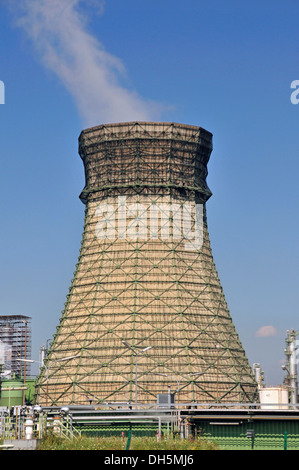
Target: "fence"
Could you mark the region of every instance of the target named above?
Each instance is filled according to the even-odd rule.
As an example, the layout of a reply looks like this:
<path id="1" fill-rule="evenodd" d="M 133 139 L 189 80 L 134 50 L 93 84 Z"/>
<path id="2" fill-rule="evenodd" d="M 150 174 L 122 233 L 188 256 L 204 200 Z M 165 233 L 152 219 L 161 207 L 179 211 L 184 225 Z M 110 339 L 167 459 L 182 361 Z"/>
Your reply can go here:
<path id="1" fill-rule="evenodd" d="M 255 403 L 248 405 L 237 403 L 222 407 L 216 404 L 193 403 L 183 408 L 175 405 L 167 406 L 148 406 L 139 404 L 135 410 L 125 405 L 111 403 L 98 408 L 91 406 L 82 407 L 78 406 L 53 407 L 43 408 L 39 406 L 27 407 L 0 408 L 0 438 L 6 441 L 13 440 L 27 440 L 42 439 L 47 431 L 51 431 L 55 435 L 69 439 L 82 435 L 89 436 L 112 436 L 127 435 L 142 436 L 157 435 L 158 441 L 162 436 L 179 435 L 182 440 L 201 436 L 218 445 L 220 449 L 242 450 L 257 449 L 261 450 L 290 449 L 299 449 L 299 415 L 298 404 L 292 404 L 283 409 L 271 404 L 267 410 Z"/>

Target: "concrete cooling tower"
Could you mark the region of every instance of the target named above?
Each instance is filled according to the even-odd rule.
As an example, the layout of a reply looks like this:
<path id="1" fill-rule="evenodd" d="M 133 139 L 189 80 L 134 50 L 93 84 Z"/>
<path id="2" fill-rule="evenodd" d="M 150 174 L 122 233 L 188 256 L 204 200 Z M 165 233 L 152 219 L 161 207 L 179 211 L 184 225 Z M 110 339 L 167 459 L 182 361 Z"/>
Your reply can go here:
<path id="1" fill-rule="evenodd" d="M 97 126 L 83 131 L 79 139 L 79 152 L 84 164 L 86 183 L 80 197 L 86 208 L 84 228 L 78 261 L 65 306 L 42 371 L 37 382 L 37 402 L 42 405 L 97 404 L 110 402 L 141 403 L 156 403 L 158 397 L 170 390 L 178 403 L 200 402 L 204 403 L 255 402 L 257 388 L 252 371 L 230 315 L 213 259 L 207 226 L 206 201 L 212 196 L 206 181 L 208 163 L 212 149 L 212 134 L 200 127 L 171 123 L 149 122 L 130 122 Z"/>

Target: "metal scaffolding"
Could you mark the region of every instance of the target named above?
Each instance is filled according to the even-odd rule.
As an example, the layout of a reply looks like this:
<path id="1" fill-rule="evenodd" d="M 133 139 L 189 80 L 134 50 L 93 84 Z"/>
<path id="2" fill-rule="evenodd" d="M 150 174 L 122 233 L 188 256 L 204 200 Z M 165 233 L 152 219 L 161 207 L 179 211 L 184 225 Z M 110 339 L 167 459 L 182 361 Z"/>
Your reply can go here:
<path id="1" fill-rule="evenodd" d="M 31 356 L 31 318 L 23 315 L 6 315 L 4 316 L 0 316 L 0 364 L 2 364 L 2 376 L 8 378 L 13 376 L 13 375 L 26 377 L 30 375 L 30 364 L 23 360 L 30 360 Z"/>
<path id="2" fill-rule="evenodd" d="M 207 166 L 212 149 L 212 134 L 199 127 L 170 123 L 153 123 L 135 122 L 104 125 L 82 131 L 79 140 L 79 152 L 85 167 L 86 184 L 80 196 L 86 206 L 84 229 L 78 261 L 65 306 L 43 369 L 37 383 L 37 399 L 40 404 L 57 405 L 67 403 L 135 402 L 152 403 L 157 401 L 157 396 L 171 390 L 177 402 L 254 402 L 257 390 L 254 377 L 230 315 L 214 263 L 207 229 L 206 202 L 212 194 L 206 183 Z"/>

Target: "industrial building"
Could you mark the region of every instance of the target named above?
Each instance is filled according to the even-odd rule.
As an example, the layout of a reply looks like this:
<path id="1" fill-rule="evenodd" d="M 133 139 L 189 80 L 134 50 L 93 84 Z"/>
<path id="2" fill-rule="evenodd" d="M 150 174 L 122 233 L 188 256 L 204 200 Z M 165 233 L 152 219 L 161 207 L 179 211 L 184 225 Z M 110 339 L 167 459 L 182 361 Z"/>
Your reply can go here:
<path id="1" fill-rule="evenodd" d="M 4 315 L 0 317 L 0 366 L 2 366 L 1 376 L 5 378 L 11 378 L 15 376 L 25 377 L 30 376 L 30 362 L 26 361 L 31 359 L 31 317 L 20 315 Z"/>

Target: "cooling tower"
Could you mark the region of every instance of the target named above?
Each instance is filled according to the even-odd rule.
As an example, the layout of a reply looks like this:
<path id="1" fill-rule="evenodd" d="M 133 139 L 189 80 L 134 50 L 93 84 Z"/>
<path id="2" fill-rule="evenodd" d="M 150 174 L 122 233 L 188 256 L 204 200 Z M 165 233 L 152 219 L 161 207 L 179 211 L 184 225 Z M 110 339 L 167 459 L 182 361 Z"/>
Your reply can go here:
<path id="1" fill-rule="evenodd" d="M 84 228 L 79 258 L 64 309 L 47 357 L 45 366 L 37 382 L 38 403 L 52 405 L 101 403 L 105 402 L 156 403 L 158 395 L 167 393 L 169 386 L 177 402 L 253 402 L 256 397 L 256 384 L 247 358 L 230 315 L 213 259 L 207 227 L 206 202 L 211 194 L 206 182 L 207 166 L 212 149 L 212 134 L 200 127 L 171 123 L 134 122 L 104 125 L 84 130 L 79 137 L 79 152 L 85 167 L 86 184 L 80 196 L 86 208 Z"/>

